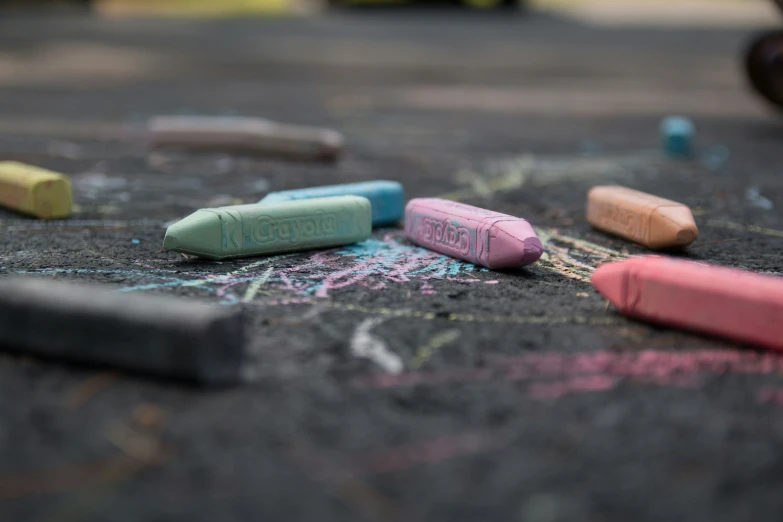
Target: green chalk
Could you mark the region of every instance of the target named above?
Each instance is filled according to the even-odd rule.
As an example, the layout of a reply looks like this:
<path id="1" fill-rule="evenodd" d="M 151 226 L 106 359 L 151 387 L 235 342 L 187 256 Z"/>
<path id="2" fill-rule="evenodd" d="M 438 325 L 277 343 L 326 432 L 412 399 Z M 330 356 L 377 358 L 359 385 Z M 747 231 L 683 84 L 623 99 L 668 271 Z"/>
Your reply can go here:
<path id="1" fill-rule="evenodd" d="M 367 198 L 356 196 L 341 196 L 274 203 L 261 203 L 199 210 L 169 227 L 166 232 L 163 245 L 164 249 L 216 260 L 339 246 L 364 240 L 370 236 L 372 226 L 371 205 Z"/>

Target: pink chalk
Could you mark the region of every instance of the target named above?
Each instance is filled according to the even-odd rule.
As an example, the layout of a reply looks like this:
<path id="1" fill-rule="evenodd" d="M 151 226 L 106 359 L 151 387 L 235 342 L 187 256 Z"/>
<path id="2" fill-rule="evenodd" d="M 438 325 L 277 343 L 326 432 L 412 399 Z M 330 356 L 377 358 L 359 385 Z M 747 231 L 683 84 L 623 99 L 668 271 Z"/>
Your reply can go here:
<path id="1" fill-rule="evenodd" d="M 552 399 L 560 397 L 567 394 L 583 392 L 593 392 L 610 390 L 615 387 L 618 379 L 610 376 L 598 375 L 571 378 L 563 381 L 543 383 L 534 383 L 530 385 L 529 391 L 532 397 L 538 399 Z"/>
<path id="2" fill-rule="evenodd" d="M 593 272 L 591 280 L 595 287 L 625 315 L 647 321 L 683 328 L 783 351 L 783 278 L 741 270 L 657 256 L 645 256 L 623 261 L 604 264 Z"/>
<path id="3" fill-rule="evenodd" d="M 769 387 L 762 387 L 757 390 L 756 398 L 759 402 L 768 403 L 773 403 L 779 406 L 783 406 L 783 389 L 779 388 Z"/>
<path id="4" fill-rule="evenodd" d="M 411 200 L 405 207 L 405 228 L 406 236 L 410 241 L 428 249 L 492 269 L 498 269 L 525 266 L 537 261 L 543 253 L 543 246 L 529 222 L 523 219 L 463 204 L 437 198 L 419 198 Z"/>

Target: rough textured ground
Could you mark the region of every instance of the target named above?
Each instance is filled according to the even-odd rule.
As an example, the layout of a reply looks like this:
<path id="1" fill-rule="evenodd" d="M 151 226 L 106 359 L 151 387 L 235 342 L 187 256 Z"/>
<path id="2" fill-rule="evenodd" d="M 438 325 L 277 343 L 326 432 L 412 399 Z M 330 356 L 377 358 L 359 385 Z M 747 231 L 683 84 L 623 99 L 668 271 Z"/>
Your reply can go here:
<path id="1" fill-rule="evenodd" d="M 244 308 L 249 326 L 246 386 L 220 392 L 12 355 L 0 357 L 0 519 L 37 521 L 334 520 L 713 521 L 779 520 L 783 504 L 783 358 L 729 343 L 632 322 L 617 316 L 586 281 L 593 266 L 644 250 L 591 230 L 583 220 L 585 192 L 592 184 L 618 182 L 692 205 L 702 234 L 688 257 L 770 273 L 781 272 L 783 124 L 745 89 L 738 64 L 748 33 L 729 30 L 601 29 L 545 16 L 469 16 L 452 12 L 413 13 L 388 10 L 309 19 L 199 22 L 0 18 L 0 157 L 42 165 L 72 175 L 78 211 L 69 222 L 49 224 L 5 212 L 0 215 L 0 273 L 103 283 L 122 291 L 168 294 Z M 402 181 L 410 197 L 440 195 L 530 219 L 547 245 L 548 257 L 527 270 L 489 272 L 412 247 L 397 228 L 383 229 L 363 244 L 329 251 L 218 263 L 192 260 L 160 250 L 165 224 L 201 207 L 255 201 L 271 190 L 379 178 Z M 161 113 L 246 114 L 340 129 L 350 144 L 341 162 L 331 165 L 223 155 L 148 151 L 141 131 L 148 116 Z M 662 115 L 688 113 L 697 123 L 699 151 L 693 161 L 670 161 L 658 153 L 657 124 Z M 382 357 L 357 357 L 367 350 Z"/>

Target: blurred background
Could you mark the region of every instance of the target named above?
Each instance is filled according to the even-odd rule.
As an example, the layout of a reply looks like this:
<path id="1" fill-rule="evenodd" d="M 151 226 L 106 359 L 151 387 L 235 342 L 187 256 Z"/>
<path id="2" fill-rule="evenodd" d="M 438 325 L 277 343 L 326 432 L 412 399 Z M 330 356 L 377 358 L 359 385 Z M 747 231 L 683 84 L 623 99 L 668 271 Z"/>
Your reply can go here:
<path id="1" fill-rule="evenodd" d="M 550 85 L 569 75 L 587 82 L 614 72 L 641 88 L 644 77 L 664 78 L 674 88 L 673 83 L 701 80 L 712 92 L 729 82 L 734 90 L 752 91 L 774 107 L 783 107 L 783 36 L 781 30 L 783 0 L 0 0 L 0 13 L 21 20 L 15 15 L 28 13 L 52 15 L 78 14 L 100 19 L 131 20 L 120 33 L 128 34 L 132 26 L 139 37 L 153 29 L 133 24 L 133 20 L 149 18 L 169 21 L 180 29 L 171 34 L 172 42 L 186 33 L 207 31 L 207 26 L 195 24 L 224 19 L 242 20 L 265 19 L 260 28 L 266 31 L 284 27 L 274 22 L 274 18 L 321 18 L 360 13 L 370 15 L 360 21 L 343 18 L 333 30 L 355 43 L 372 40 L 373 23 L 391 32 L 386 36 L 426 49 L 430 43 L 406 36 L 405 21 L 387 22 L 390 15 L 400 12 L 405 19 L 453 29 L 452 49 L 470 48 L 479 56 L 478 47 L 469 44 L 480 32 L 489 47 L 517 41 L 517 54 L 509 56 L 510 48 L 486 57 L 511 68 L 539 60 L 548 64 L 530 76 Z M 293 49 L 266 33 L 253 35 L 254 44 L 241 51 L 257 57 L 258 44 L 273 61 L 285 61 Z M 18 68 L 24 76 L 35 63 L 45 69 L 53 64 L 15 53 L 0 59 L 0 85 L 4 71 L 13 77 Z M 72 44 L 73 39 L 41 34 L 38 43 L 57 41 L 59 53 L 79 62 L 75 69 L 90 69 L 89 61 L 64 50 L 63 38 Z M 5 24 L 0 46 L 15 44 L 27 35 L 22 22 Z M 347 51 L 326 46 L 312 51 L 312 56 L 329 57 L 327 61 L 346 59 Z M 589 53 L 592 73 L 585 75 L 578 74 L 585 62 L 575 57 L 581 52 Z M 457 34 L 466 22 L 474 33 L 460 39 Z M 213 39 L 220 39 L 218 26 L 210 26 L 209 33 Z M 105 42 L 90 39 L 95 48 L 107 49 Z M 422 58 L 434 71 L 444 65 Z M 304 33 L 316 38 L 316 26 L 308 26 Z M 654 91 L 663 82 L 649 82 L 643 86 Z M 680 69 L 688 79 L 677 79 L 672 68 Z M 670 96 L 670 110 L 679 110 L 675 98 Z M 108 68 L 123 68 L 122 57 Z M 698 112 L 700 95 L 690 101 Z M 471 16 L 488 23 L 472 24 Z M 557 66 L 561 70 L 551 78 L 549 73 Z M 479 65 L 463 62 L 460 69 Z M 241 31 L 253 32 L 252 26 L 243 26 Z M 350 34 L 361 34 L 362 38 L 352 40 Z M 393 52 L 407 53 L 403 45 Z M 392 65 L 380 58 L 375 64 Z M 61 23 L 51 28 L 59 34 Z M 532 45 L 544 45 L 546 52 Z M 229 61 L 230 56 L 224 52 L 222 58 Z M 737 107 L 733 102 L 722 108 Z M 329 24 L 317 26 L 319 31 Z"/>
<path id="2" fill-rule="evenodd" d="M 447 5 L 468 7 L 473 9 L 526 8 L 536 10 L 562 12 L 610 23 L 628 22 L 645 20 L 649 22 L 664 21 L 676 24 L 708 24 L 720 20 L 731 25 L 750 23 L 768 22 L 772 1 L 781 4 L 781 0 L 428 0 L 424 1 L 418 0 L 2 0 L 0 4 L 7 9 L 24 10 L 46 9 L 51 10 L 90 9 L 102 15 L 232 16 L 283 13 L 307 13 L 318 12 L 329 6 L 390 6 Z"/>
<path id="3" fill-rule="evenodd" d="M 596 259 L 596 250 L 576 238 L 598 238 L 584 221 L 585 194 L 593 184 L 620 183 L 687 203 L 705 226 L 701 260 L 779 273 L 783 188 L 780 172 L 783 126 L 774 104 L 783 105 L 783 17 L 772 0 L 528 0 L 453 0 L 450 9 L 364 0 L 76 0 L 0 0 L 0 156 L 69 174 L 74 185 L 74 220 L 99 228 L 65 233 L 21 221 L 2 237 L 1 263 L 22 273 L 105 283 L 204 298 L 199 285 L 168 286 L 172 276 L 214 286 L 216 301 L 227 290 L 211 265 L 172 259 L 160 250 L 165 225 L 204 207 L 256 202 L 270 191 L 376 179 L 399 180 L 410 197 L 440 195 L 528 219 L 563 234 L 551 252 L 581 268 Z M 449 382 L 441 388 L 368 392 L 342 384 L 370 370 L 347 350 L 359 315 L 351 306 L 401 311 L 373 329 L 393 351 L 409 355 L 444 331 L 457 332 L 459 342 L 435 355 L 433 370 L 484 369 L 484 348 L 506 355 L 529 349 L 533 355 L 599 350 L 600 357 L 654 349 L 717 348 L 713 342 L 646 328 L 562 323 L 560 317 L 603 317 L 607 309 L 564 278 L 515 276 L 514 287 L 440 280 L 437 296 L 424 275 L 406 295 L 397 275 L 381 285 L 341 287 L 334 307 L 295 308 L 311 298 L 320 261 L 287 272 L 295 283 L 263 286 L 264 303 L 247 326 L 261 386 L 214 396 L 122 377 L 94 389 L 88 373 L 6 359 L 0 368 L 2 399 L 6 505 L 0 505 L 1 521 L 254 520 L 248 513 L 263 513 L 263 520 L 351 520 L 334 497 L 365 512 L 371 489 L 321 482 L 320 466 L 289 464 L 312 447 L 352 462 L 389 461 L 388 447 L 409 448 L 399 460 L 415 462 L 411 455 L 486 451 L 484 456 L 369 479 L 385 495 L 397 516 L 364 517 L 370 521 L 463 520 L 610 521 L 623 520 L 769 520 L 780 505 L 780 410 L 763 410 L 752 402 L 761 386 L 780 385 L 771 375 L 711 375 L 699 391 L 676 384 L 605 375 L 617 389 L 539 406 L 527 382 L 494 381 L 487 389 Z M 222 154 L 189 154 L 152 150 L 143 141 L 147 120 L 158 114 L 242 115 L 339 130 L 346 138 L 346 154 L 332 166 Z M 175 448 L 175 458 L 154 471 L 130 457 L 130 465 L 90 464 L 134 445 L 114 441 L 135 422 L 126 418 L 138 401 L 156 403 L 169 412 L 161 440 Z M 672 113 L 693 118 L 698 152 L 691 161 L 669 161 L 660 154 L 659 122 Z M 369 257 L 394 267 L 407 259 L 385 246 Z M 423 321 L 430 313 L 487 317 L 481 322 Z M 683 350 L 682 365 L 696 368 L 704 358 Z M 499 322 L 509 311 L 533 322 Z M 676 375 L 662 355 L 660 376 Z M 62 406 L 62 397 L 80 396 L 76 406 Z M 557 322 L 538 329 L 539 314 Z M 10 474 L 53 469 L 48 476 Z M 157 426 L 143 439 L 157 441 Z"/>

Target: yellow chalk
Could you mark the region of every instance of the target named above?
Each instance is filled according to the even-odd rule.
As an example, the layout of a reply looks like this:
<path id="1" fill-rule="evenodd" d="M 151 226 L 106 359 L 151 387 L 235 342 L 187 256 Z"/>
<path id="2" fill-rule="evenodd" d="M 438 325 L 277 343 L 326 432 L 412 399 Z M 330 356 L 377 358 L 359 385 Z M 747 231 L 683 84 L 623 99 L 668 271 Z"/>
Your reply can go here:
<path id="1" fill-rule="evenodd" d="M 95 8 L 98 13 L 108 16 L 139 15 L 199 17 L 211 17 L 264 14 L 277 14 L 291 11 L 294 6 L 293 0 L 98 0 L 95 4 Z"/>
<path id="2" fill-rule="evenodd" d="M 42 219 L 55 219 L 68 217 L 71 213 L 72 201 L 71 183 L 67 177 L 59 173 L 13 161 L 0 162 L 0 205 L 4 206 L 16 211 L 32 215 Z"/>

